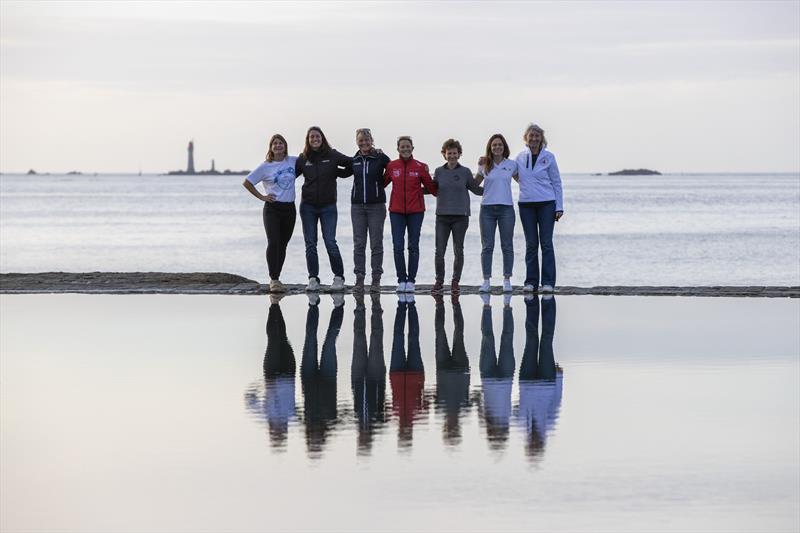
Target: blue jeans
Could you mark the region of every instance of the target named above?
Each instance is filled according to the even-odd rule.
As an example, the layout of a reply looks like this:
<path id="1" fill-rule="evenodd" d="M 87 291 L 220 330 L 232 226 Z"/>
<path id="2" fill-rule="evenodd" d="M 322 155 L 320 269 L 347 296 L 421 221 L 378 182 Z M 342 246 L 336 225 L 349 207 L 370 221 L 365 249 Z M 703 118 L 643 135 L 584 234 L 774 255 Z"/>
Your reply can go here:
<path id="1" fill-rule="evenodd" d="M 519 372 L 519 381 L 534 380 L 554 381 L 556 377 L 556 366 L 553 349 L 553 343 L 556 315 L 556 305 L 554 297 L 542 300 L 541 305 L 542 332 L 540 338 L 538 329 L 539 315 L 539 299 L 535 297 L 525 301 L 526 313 L 526 335 L 523 356 Z"/>
<path id="2" fill-rule="evenodd" d="M 513 235 L 516 219 L 512 205 L 481 205 L 479 219 L 482 246 L 481 255 L 481 261 L 483 277 L 487 279 L 491 277 L 492 269 L 492 258 L 494 249 L 496 229 L 499 227 L 503 264 L 503 277 L 511 277 L 514 257 L 513 242 Z"/>
<path id="3" fill-rule="evenodd" d="M 555 287 L 556 279 L 556 267 L 553 243 L 553 233 L 555 222 L 555 201 L 546 201 L 544 202 L 519 202 L 519 213 L 524 232 L 526 243 L 526 252 L 525 256 L 526 268 L 526 276 L 525 285 L 539 286 L 539 274 L 538 249 L 542 249 L 541 284 Z"/>
<path id="4" fill-rule="evenodd" d="M 408 214 L 403 214 L 390 212 L 390 217 L 393 245 L 394 259 L 398 282 L 415 282 L 419 261 L 419 243 L 422 223 L 424 218 L 424 212 Z M 406 269 L 404 250 L 406 229 L 408 233 L 408 268 Z"/>
<path id="5" fill-rule="evenodd" d="M 321 227 L 323 240 L 326 248 L 333 274 L 344 278 L 344 270 L 342 258 L 336 240 L 336 230 L 338 215 L 336 204 L 332 204 L 317 207 L 307 203 L 301 203 L 299 208 L 305 243 L 305 251 L 308 274 L 309 278 L 319 278 L 319 262 L 317 250 L 318 237 L 317 230 L 318 222 Z"/>

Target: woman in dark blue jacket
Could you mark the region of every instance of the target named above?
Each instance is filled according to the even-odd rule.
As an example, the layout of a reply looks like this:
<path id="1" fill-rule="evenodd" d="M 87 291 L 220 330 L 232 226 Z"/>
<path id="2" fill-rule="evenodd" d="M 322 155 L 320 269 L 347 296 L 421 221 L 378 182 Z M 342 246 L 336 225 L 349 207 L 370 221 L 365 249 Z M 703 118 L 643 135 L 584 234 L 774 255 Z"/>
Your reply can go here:
<path id="1" fill-rule="evenodd" d="M 370 288 L 371 292 L 380 292 L 383 258 L 383 236 L 386 213 L 386 199 L 384 187 L 384 171 L 390 159 L 387 155 L 374 149 L 372 133 L 367 127 L 356 130 L 356 140 L 359 150 L 353 157 L 352 165 L 354 182 L 351 194 L 351 215 L 353 230 L 354 260 L 354 272 L 356 276 L 354 290 L 363 292 L 366 273 L 366 250 L 367 236 L 369 235 L 371 254 L 371 268 L 372 280 Z"/>

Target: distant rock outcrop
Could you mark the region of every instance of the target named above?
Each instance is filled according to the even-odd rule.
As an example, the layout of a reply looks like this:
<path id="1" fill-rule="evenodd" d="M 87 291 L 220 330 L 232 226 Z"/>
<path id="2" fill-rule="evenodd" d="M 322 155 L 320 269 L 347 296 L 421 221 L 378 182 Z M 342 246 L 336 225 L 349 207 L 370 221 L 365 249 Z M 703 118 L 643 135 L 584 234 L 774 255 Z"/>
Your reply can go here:
<path id="1" fill-rule="evenodd" d="M 659 171 L 647 169 L 624 169 L 622 170 L 608 173 L 609 176 L 627 176 L 650 175 L 662 175 Z"/>

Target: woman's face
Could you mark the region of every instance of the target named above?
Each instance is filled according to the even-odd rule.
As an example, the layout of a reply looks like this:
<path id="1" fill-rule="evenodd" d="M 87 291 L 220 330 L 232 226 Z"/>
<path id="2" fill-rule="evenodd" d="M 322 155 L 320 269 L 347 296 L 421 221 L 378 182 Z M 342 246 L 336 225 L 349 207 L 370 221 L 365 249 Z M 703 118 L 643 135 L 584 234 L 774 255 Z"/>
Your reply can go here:
<path id="1" fill-rule="evenodd" d="M 409 159 L 412 155 L 413 151 L 413 146 L 411 142 L 407 140 L 402 140 L 398 145 L 398 152 L 401 158 L 405 159 Z"/>
<path id="2" fill-rule="evenodd" d="M 275 156 L 280 158 L 286 154 L 286 146 L 284 142 L 280 139 L 276 139 L 273 140 L 270 148 L 274 156 Z"/>
<path id="3" fill-rule="evenodd" d="M 372 148 L 373 144 L 373 140 L 369 136 L 364 133 L 359 133 L 356 138 L 357 144 L 360 151 L 364 153 L 368 153 Z"/>
<path id="4" fill-rule="evenodd" d="M 445 158 L 450 166 L 454 166 L 456 165 L 461 154 L 459 152 L 457 148 L 448 148 L 445 153 Z"/>
<path id="5" fill-rule="evenodd" d="M 525 138 L 526 144 L 531 147 L 537 147 L 541 145 L 542 139 L 542 133 L 536 130 L 530 130 L 526 133 Z"/>
<path id="6" fill-rule="evenodd" d="M 493 156 L 498 157 L 502 157 L 504 153 L 504 145 L 501 139 L 495 138 L 490 145 L 490 149 Z"/>
<path id="7" fill-rule="evenodd" d="M 308 135 L 309 144 L 311 148 L 315 150 L 319 149 L 322 145 L 322 137 L 321 133 L 317 130 L 311 130 Z"/>

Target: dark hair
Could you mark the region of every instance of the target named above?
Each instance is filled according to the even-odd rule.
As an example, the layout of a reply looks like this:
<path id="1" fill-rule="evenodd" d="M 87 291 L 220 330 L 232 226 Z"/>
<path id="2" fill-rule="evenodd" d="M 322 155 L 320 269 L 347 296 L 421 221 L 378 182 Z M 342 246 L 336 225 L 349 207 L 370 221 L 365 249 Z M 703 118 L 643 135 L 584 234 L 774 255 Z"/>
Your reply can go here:
<path id="1" fill-rule="evenodd" d="M 487 143 L 485 155 L 486 161 L 484 174 L 488 174 L 492 169 L 494 164 L 493 155 L 491 148 L 492 142 L 496 139 L 501 139 L 503 146 L 503 157 L 508 158 L 510 154 L 510 150 L 507 142 L 502 134 L 498 133 L 491 136 Z"/>
<path id="2" fill-rule="evenodd" d="M 308 128 L 307 133 L 305 137 L 305 144 L 303 152 L 304 157 L 307 159 L 314 150 L 311 147 L 309 143 L 309 136 L 312 131 L 316 131 L 320 133 L 322 139 L 322 143 L 318 153 L 324 154 L 330 151 L 331 148 L 325 136 L 320 127 L 316 126 L 312 126 Z"/>
<path id="3" fill-rule="evenodd" d="M 266 161 L 271 163 L 274 159 L 274 154 L 272 150 L 272 145 L 275 140 L 281 140 L 285 146 L 286 157 L 288 154 L 288 144 L 285 138 L 280 134 L 274 134 L 271 138 L 268 144 L 268 150 L 266 156 Z"/>
<path id="4" fill-rule="evenodd" d="M 446 156 L 446 151 L 450 149 L 457 149 L 459 154 L 462 155 L 463 151 L 460 142 L 454 139 L 450 138 L 445 141 L 442 146 L 441 153 L 444 156 Z"/>
<path id="5" fill-rule="evenodd" d="M 404 135 L 403 136 L 399 136 L 397 139 L 397 146 L 399 149 L 399 144 L 403 141 L 407 141 L 411 144 L 413 149 L 413 141 L 411 137 L 412 136 Z"/>

